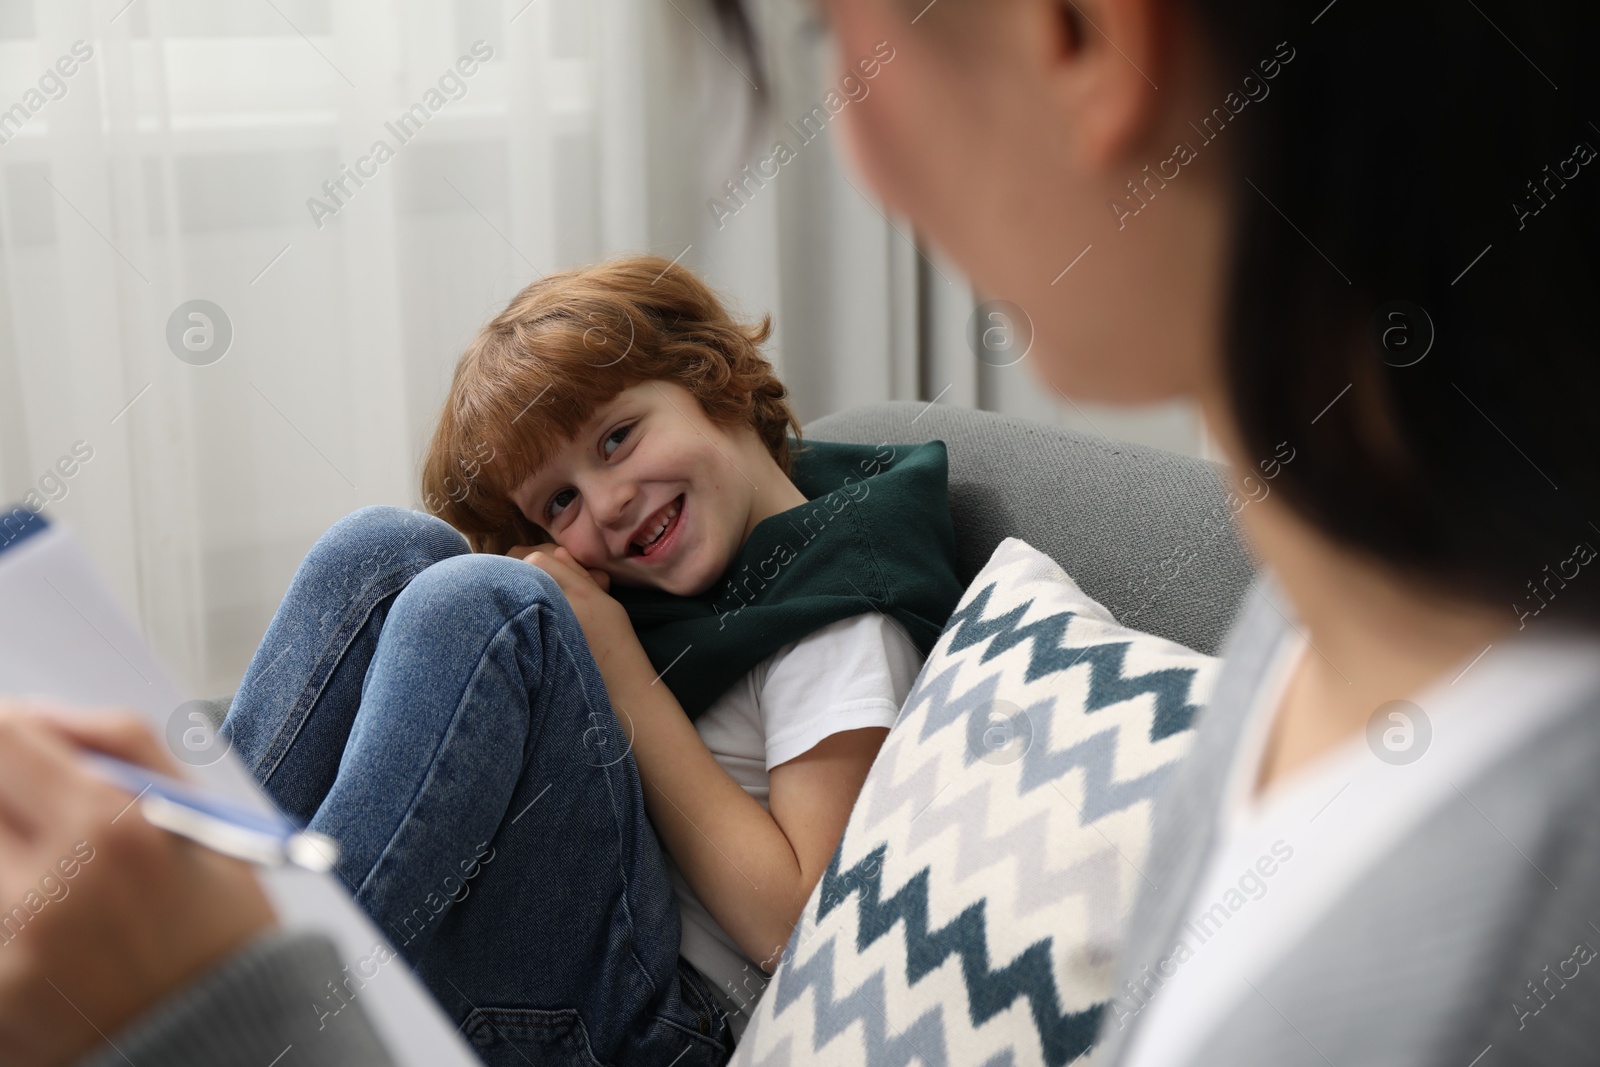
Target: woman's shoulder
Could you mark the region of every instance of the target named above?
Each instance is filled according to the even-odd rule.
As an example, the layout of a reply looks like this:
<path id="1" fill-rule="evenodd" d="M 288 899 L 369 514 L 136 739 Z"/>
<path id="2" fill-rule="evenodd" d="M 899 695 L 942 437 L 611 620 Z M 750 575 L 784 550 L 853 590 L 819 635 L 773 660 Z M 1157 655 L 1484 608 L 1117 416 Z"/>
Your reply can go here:
<path id="1" fill-rule="evenodd" d="M 1516 1062 L 1572 1062 L 1562 1052 L 1600 1042 L 1600 1017 L 1592 992 L 1561 992 L 1567 984 L 1594 968 L 1600 936 L 1591 905 L 1600 895 L 1600 734 L 1600 686 L 1590 686 L 1565 713 L 1507 747 L 1472 777 L 1452 783 L 1454 796 L 1397 843 L 1343 899 L 1341 909 L 1295 952 L 1295 958 L 1324 973 L 1322 985 L 1363 1001 L 1336 1007 L 1342 1018 L 1379 1016 L 1416 1021 L 1396 1024 L 1392 1044 L 1424 1040 L 1427 1028 L 1456 1035 L 1466 1063 L 1490 1044 L 1514 1050 Z M 1442 989 L 1418 980 L 1425 974 L 1452 976 Z"/>

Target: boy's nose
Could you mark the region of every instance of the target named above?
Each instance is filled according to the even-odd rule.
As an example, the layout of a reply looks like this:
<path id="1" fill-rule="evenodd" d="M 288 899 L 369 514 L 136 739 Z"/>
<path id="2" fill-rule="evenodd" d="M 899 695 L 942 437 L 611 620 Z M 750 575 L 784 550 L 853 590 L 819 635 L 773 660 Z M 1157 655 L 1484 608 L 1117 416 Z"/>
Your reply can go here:
<path id="1" fill-rule="evenodd" d="M 638 492 L 632 483 L 617 483 L 603 486 L 590 498 L 594 517 L 614 554 L 625 555 L 627 548 L 626 541 L 633 530 L 626 525 L 630 520 L 631 506 Z"/>

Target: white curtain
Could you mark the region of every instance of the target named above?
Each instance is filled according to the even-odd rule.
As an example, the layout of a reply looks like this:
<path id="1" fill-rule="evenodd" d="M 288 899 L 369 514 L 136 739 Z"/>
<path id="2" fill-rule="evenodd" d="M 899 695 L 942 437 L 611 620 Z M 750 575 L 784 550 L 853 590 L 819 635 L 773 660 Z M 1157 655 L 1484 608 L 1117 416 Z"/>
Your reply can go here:
<path id="1" fill-rule="evenodd" d="M 804 419 L 866 402 L 916 398 L 991 407 L 1193 451 L 1198 443 L 1186 411 L 1127 416 L 1056 405 L 1022 368 L 983 366 L 967 349 L 973 294 L 955 270 L 920 253 L 907 223 L 887 218 L 839 163 L 831 132 L 803 144 L 784 128 L 824 102 L 828 48 L 800 0 L 772 0 L 760 8 L 775 91 L 768 128 L 747 142 L 748 71 L 698 0 L 0 0 L 0 125 L 0 503 L 32 497 L 84 539 L 152 644 L 195 696 L 231 692 L 303 553 L 337 517 L 371 502 L 417 506 L 417 462 L 456 357 L 476 328 L 537 273 L 644 249 L 697 268 L 747 316 L 772 311 L 779 327 L 771 351 Z M 744 180 L 742 167 L 770 157 L 779 138 L 795 150 L 772 179 Z M 742 180 L 741 199 L 728 199 L 727 181 Z"/>

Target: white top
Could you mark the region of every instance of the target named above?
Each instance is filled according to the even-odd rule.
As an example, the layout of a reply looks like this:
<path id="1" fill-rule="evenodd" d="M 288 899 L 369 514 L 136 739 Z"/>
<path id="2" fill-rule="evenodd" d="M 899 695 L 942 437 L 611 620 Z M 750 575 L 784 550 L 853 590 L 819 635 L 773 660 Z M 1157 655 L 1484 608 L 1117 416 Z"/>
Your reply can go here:
<path id="1" fill-rule="evenodd" d="M 720 766 L 764 808 L 768 807 L 770 769 L 802 755 L 832 734 L 853 729 L 892 726 L 923 661 L 914 643 L 896 623 L 878 612 L 837 621 L 777 650 L 729 689 L 694 722 L 698 733 Z M 701 904 L 668 854 L 667 867 L 679 904 L 682 930 L 680 954 L 699 970 L 722 998 L 736 1038 L 740 1036 L 768 980 Z"/>
<path id="2" fill-rule="evenodd" d="M 1289 634 L 1257 694 L 1230 771 L 1211 858 L 1175 944 L 1137 988 L 1117 990 L 1110 1023 L 1144 1013 L 1122 1060 L 1123 1067 L 1168 1067 L 1185 1064 L 1242 998 L 1255 996 L 1264 979 L 1350 885 L 1437 807 L 1469 789 L 1474 775 L 1563 712 L 1600 676 L 1591 643 L 1562 636 L 1530 635 L 1492 645 L 1479 660 L 1464 662 L 1411 700 L 1422 716 L 1402 705 L 1384 711 L 1376 728 L 1349 740 L 1253 800 L 1251 796 L 1272 722 L 1295 664 L 1307 653 L 1304 639 Z M 1413 747 L 1423 753 L 1409 762 L 1390 762 L 1375 753 Z"/>

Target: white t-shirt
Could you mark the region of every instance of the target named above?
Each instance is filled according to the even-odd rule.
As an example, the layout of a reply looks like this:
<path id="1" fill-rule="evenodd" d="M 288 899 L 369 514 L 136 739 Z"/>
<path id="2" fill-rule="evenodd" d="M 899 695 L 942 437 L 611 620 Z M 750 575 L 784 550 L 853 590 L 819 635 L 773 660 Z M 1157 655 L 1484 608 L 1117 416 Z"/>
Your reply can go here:
<path id="1" fill-rule="evenodd" d="M 1304 639 L 1288 635 L 1257 693 L 1224 790 L 1216 841 L 1185 923 L 1174 935 L 1189 952 L 1187 956 L 1174 944 L 1151 971 L 1148 997 L 1117 990 L 1119 1003 L 1144 1014 L 1121 1062 L 1128 1067 L 1185 1066 L 1241 999 L 1253 997 L 1276 965 L 1364 872 L 1441 804 L 1457 799 L 1456 782 L 1470 793 L 1473 777 L 1553 718 L 1575 710 L 1574 697 L 1593 688 L 1600 666 L 1593 641 L 1543 633 L 1500 641 L 1413 697 L 1415 709 L 1398 706 L 1385 715 L 1376 744 L 1403 751 L 1420 744 L 1413 762 L 1381 760 L 1365 735 L 1351 738 L 1272 786 L 1259 799 L 1252 796 L 1265 745 L 1294 664 L 1308 653 Z"/>
<path id="2" fill-rule="evenodd" d="M 768 808 L 769 770 L 805 753 L 832 734 L 860 728 L 892 726 L 923 662 L 918 649 L 899 625 L 878 612 L 837 621 L 777 650 L 729 689 L 694 722 L 698 733 L 720 766 L 764 808 Z M 741 1035 L 767 980 L 756 963 L 749 960 L 699 901 L 668 854 L 667 867 L 678 900 L 682 930 L 680 953 L 705 976 L 727 1008 L 736 1038 Z"/>

